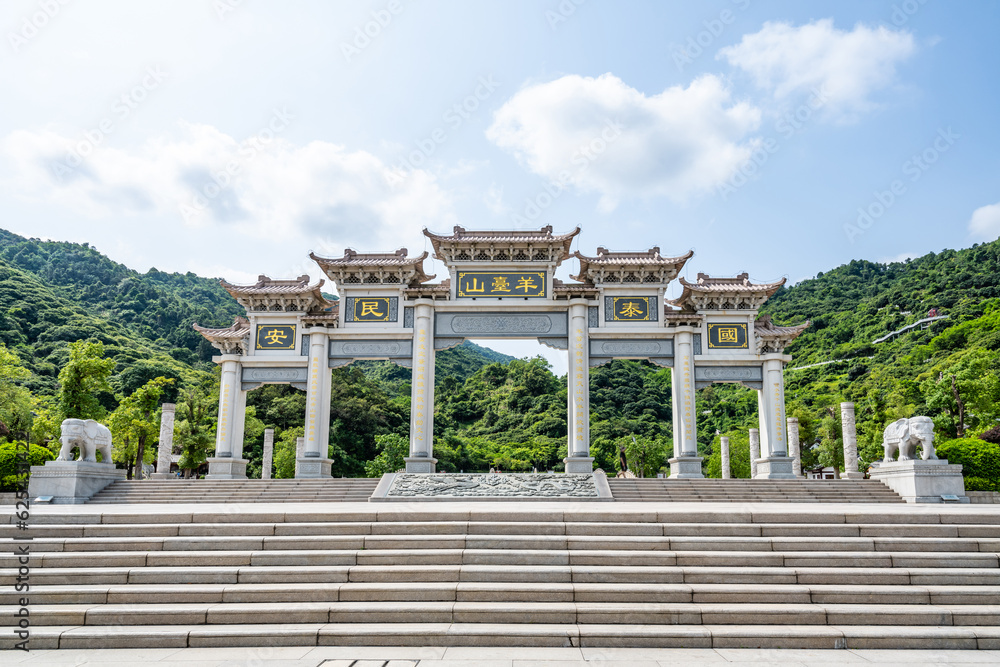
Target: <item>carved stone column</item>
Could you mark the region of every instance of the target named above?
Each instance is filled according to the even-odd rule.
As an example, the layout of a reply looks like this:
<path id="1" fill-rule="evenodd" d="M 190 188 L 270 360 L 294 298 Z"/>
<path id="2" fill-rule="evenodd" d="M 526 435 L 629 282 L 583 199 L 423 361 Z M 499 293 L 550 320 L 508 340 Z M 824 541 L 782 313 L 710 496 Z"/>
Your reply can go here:
<path id="1" fill-rule="evenodd" d="M 721 473 L 722 479 L 731 479 L 730 447 L 730 439 L 726 436 L 720 436 L 721 462 Z"/>
<path id="2" fill-rule="evenodd" d="M 851 402 L 844 402 L 840 403 L 841 411 L 843 444 L 845 467 L 845 471 L 842 477 L 846 479 L 864 479 L 864 473 L 858 471 L 858 456 L 855 411 L 855 405 Z"/>
<path id="3" fill-rule="evenodd" d="M 434 317 L 433 302 L 429 299 L 420 299 L 415 302 L 414 310 L 411 397 L 410 456 L 405 459 L 407 472 L 420 473 L 435 473 L 437 459 L 433 459 L 433 434 L 435 367 L 434 336 Z"/>
<path id="4" fill-rule="evenodd" d="M 157 463 L 157 472 L 152 474 L 151 479 L 158 479 L 162 480 L 176 478 L 170 472 L 173 443 L 175 412 L 175 403 L 164 403 L 161 407 L 161 419 Z"/>
<path id="5" fill-rule="evenodd" d="M 757 472 L 755 476 L 764 479 L 794 479 L 792 458 L 788 456 L 785 431 L 786 423 L 783 373 L 784 361 L 778 358 L 764 360 L 763 365 L 763 380 L 762 387 L 758 392 L 758 414 L 760 429 L 762 456 L 757 462 Z"/>
<path id="6" fill-rule="evenodd" d="M 589 338 L 587 301 L 574 299 L 569 307 L 567 395 L 567 405 L 568 457 L 564 460 L 566 473 L 591 473 L 593 469 L 593 459 L 590 455 L 589 446 Z"/>
<path id="7" fill-rule="evenodd" d="M 205 479 L 246 479 L 246 469 L 247 461 L 241 458 L 243 430 L 245 414 L 245 393 L 241 391 L 241 370 L 240 357 L 233 355 L 223 355 L 221 364 L 220 393 L 215 456 L 208 459 L 209 472 Z M 234 457 L 234 445 L 237 435 L 240 441 L 238 452 Z"/>
<path id="8" fill-rule="evenodd" d="M 760 458 L 761 445 L 760 447 L 760 431 L 752 427 L 749 431 L 749 442 L 751 473 L 751 479 L 757 478 L 758 470 L 758 461 Z"/>
<path id="9" fill-rule="evenodd" d="M 798 419 L 790 416 L 787 420 L 787 427 L 789 447 L 789 454 L 793 459 L 793 472 L 798 479 L 803 477 L 801 462 L 801 452 L 800 445 L 799 424 Z"/>
<path id="10" fill-rule="evenodd" d="M 262 473 L 261 480 L 269 480 L 272 476 L 273 452 L 274 429 L 269 428 L 264 431 Z"/>
<path id="11" fill-rule="evenodd" d="M 691 331 L 681 330 L 674 337 L 675 350 L 674 366 L 671 370 L 674 450 L 674 457 L 669 460 L 671 468 L 670 478 L 703 478 L 701 467 L 702 458 L 697 456 L 696 425 L 693 335 Z"/>
<path id="12" fill-rule="evenodd" d="M 332 375 L 329 366 L 329 346 L 327 333 L 322 330 L 310 330 L 309 335 L 309 361 L 307 381 L 304 450 L 301 455 L 297 452 L 295 478 L 330 478 L 332 459 L 328 459 L 330 410 Z"/>

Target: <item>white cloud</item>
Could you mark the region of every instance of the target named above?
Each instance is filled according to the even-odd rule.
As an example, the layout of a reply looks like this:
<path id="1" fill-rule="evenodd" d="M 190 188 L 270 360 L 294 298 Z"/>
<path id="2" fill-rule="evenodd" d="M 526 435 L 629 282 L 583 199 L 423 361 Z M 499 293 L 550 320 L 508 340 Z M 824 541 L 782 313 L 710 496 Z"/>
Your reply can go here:
<path id="1" fill-rule="evenodd" d="M 825 106 L 832 117 L 838 120 L 847 121 L 876 106 L 870 96 L 894 82 L 897 65 L 916 52 L 915 41 L 910 33 L 881 27 L 873 28 L 859 24 L 851 31 L 837 30 L 832 19 L 823 19 L 797 27 L 783 22 L 766 22 L 760 32 L 744 35 L 739 44 L 721 49 L 716 57 L 748 73 L 760 87 L 772 91 L 777 100 L 792 99 L 821 91 Z"/>
<path id="2" fill-rule="evenodd" d="M 969 232 L 974 238 L 986 241 L 991 241 L 1000 237 L 1000 203 L 988 205 L 979 208 L 974 211 L 968 225 Z"/>
<path id="3" fill-rule="evenodd" d="M 111 220 L 117 217 L 153 215 L 193 228 L 227 229 L 255 238 L 297 237 L 309 239 L 312 248 L 338 253 L 348 245 L 364 250 L 396 247 L 422 225 L 442 228 L 453 222 L 450 198 L 429 171 L 392 168 L 372 154 L 321 141 L 297 146 L 278 136 L 265 142 L 266 133 L 240 142 L 211 126 L 181 123 L 173 134 L 157 136 L 136 147 L 86 146 L 86 142 L 48 130 L 17 130 L 0 140 L 0 164 L 10 172 L 11 194 L 32 199 L 54 201 L 93 220 Z M 86 153 L 79 164 L 67 155 Z"/>
<path id="4" fill-rule="evenodd" d="M 730 94 L 718 77 L 707 75 L 695 80 L 687 88 L 673 87 L 653 96 L 646 96 L 609 73 L 596 78 L 568 75 L 548 83 L 529 85 L 518 92 L 498 110 L 486 136 L 499 147 L 513 154 L 529 169 L 552 182 L 602 194 L 602 208 L 611 209 L 622 196 L 664 196 L 680 201 L 713 189 L 748 159 L 756 143 L 744 138 L 760 124 L 760 111 L 746 102 L 732 103 Z"/>

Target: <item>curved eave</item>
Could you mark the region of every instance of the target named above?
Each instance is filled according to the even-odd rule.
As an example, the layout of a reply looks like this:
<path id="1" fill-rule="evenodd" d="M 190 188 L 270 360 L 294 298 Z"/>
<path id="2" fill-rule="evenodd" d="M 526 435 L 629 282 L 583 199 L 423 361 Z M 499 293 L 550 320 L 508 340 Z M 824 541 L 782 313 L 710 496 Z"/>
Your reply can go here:
<path id="1" fill-rule="evenodd" d="M 587 257 L 578 250 L 571 255 L 580 261 L 580 271 L 578 276 L 569 276 L 576 281 L 585 282 L 592 280 L 589 275 L 591 265 L 596 267 L 631 268 L 641 269 L 649 267 L 661 268 L 672 267 L 675 276 L 680 273 L 686 263 L 694 254 L 693 249 L 681 256 L 668 258 L 660 256 L 644 256 L 638 255 L 631 257 L 624 256 L 617 259 L 612 256 Z"/>
<path id="2" fill-rule="evenodd" d="M 394 261 L 388 256 L 368 258 L 363 255 L 357 255 L 353 257 L 335 258 L 325 258 L 310 252 L 309 257 L 320 266 L 328 278 L 336 282 L 338 277 L 330 274 L 329 270 L 348 271 L 367 271 L 409 269 L 413 269 L 415 273 L 414 278 L 419 283 L 427 282 L 436 278 L 436 274 L 428 275 L 424 272 L 423 262 L 430 254 L 425 250 L 420 256 L 400 261 Z"/>

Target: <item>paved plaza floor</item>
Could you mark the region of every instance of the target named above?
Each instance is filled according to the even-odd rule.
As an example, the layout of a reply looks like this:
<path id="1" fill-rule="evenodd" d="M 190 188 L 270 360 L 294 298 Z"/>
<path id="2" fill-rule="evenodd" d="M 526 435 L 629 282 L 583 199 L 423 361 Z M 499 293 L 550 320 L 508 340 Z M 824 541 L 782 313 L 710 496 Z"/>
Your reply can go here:
<path id="1" fill-rule="evenodd" d="M 24 666 L 82 667 L 147 665 L 154 667 L 586 667 L 740 666 L 762 667 L 769 665 L 820 667 L 876 665 L 882 667 L 962 666 L 1000 664 L 1000 651 L 893 650 L 658 649 L 600 648 L 356 647 L 278 647 L 269 648 L 107 649 L 80 649 L 0 653 L 0 664 Z"/>

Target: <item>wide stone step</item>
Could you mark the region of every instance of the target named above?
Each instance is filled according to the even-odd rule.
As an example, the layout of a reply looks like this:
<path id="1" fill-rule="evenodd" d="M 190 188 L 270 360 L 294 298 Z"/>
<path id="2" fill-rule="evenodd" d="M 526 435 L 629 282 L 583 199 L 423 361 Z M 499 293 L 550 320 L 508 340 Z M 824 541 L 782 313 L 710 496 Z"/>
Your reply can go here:
<path id="1" fill-rule="evenodd" d="M 118 626 L 110 635 L 106 626 L 42 626 L 32 630 L 32 649 L 77 648 L 171 648 L 213 646 L 363 646 L 520 646 L 742 648 L 865 649 L 991 649 L 1000 648 L 1000 628 L 985 626 L 923 626 L 909 627 L 853 625 L 692 625 L 496 623 L 315 623 Z"/>

